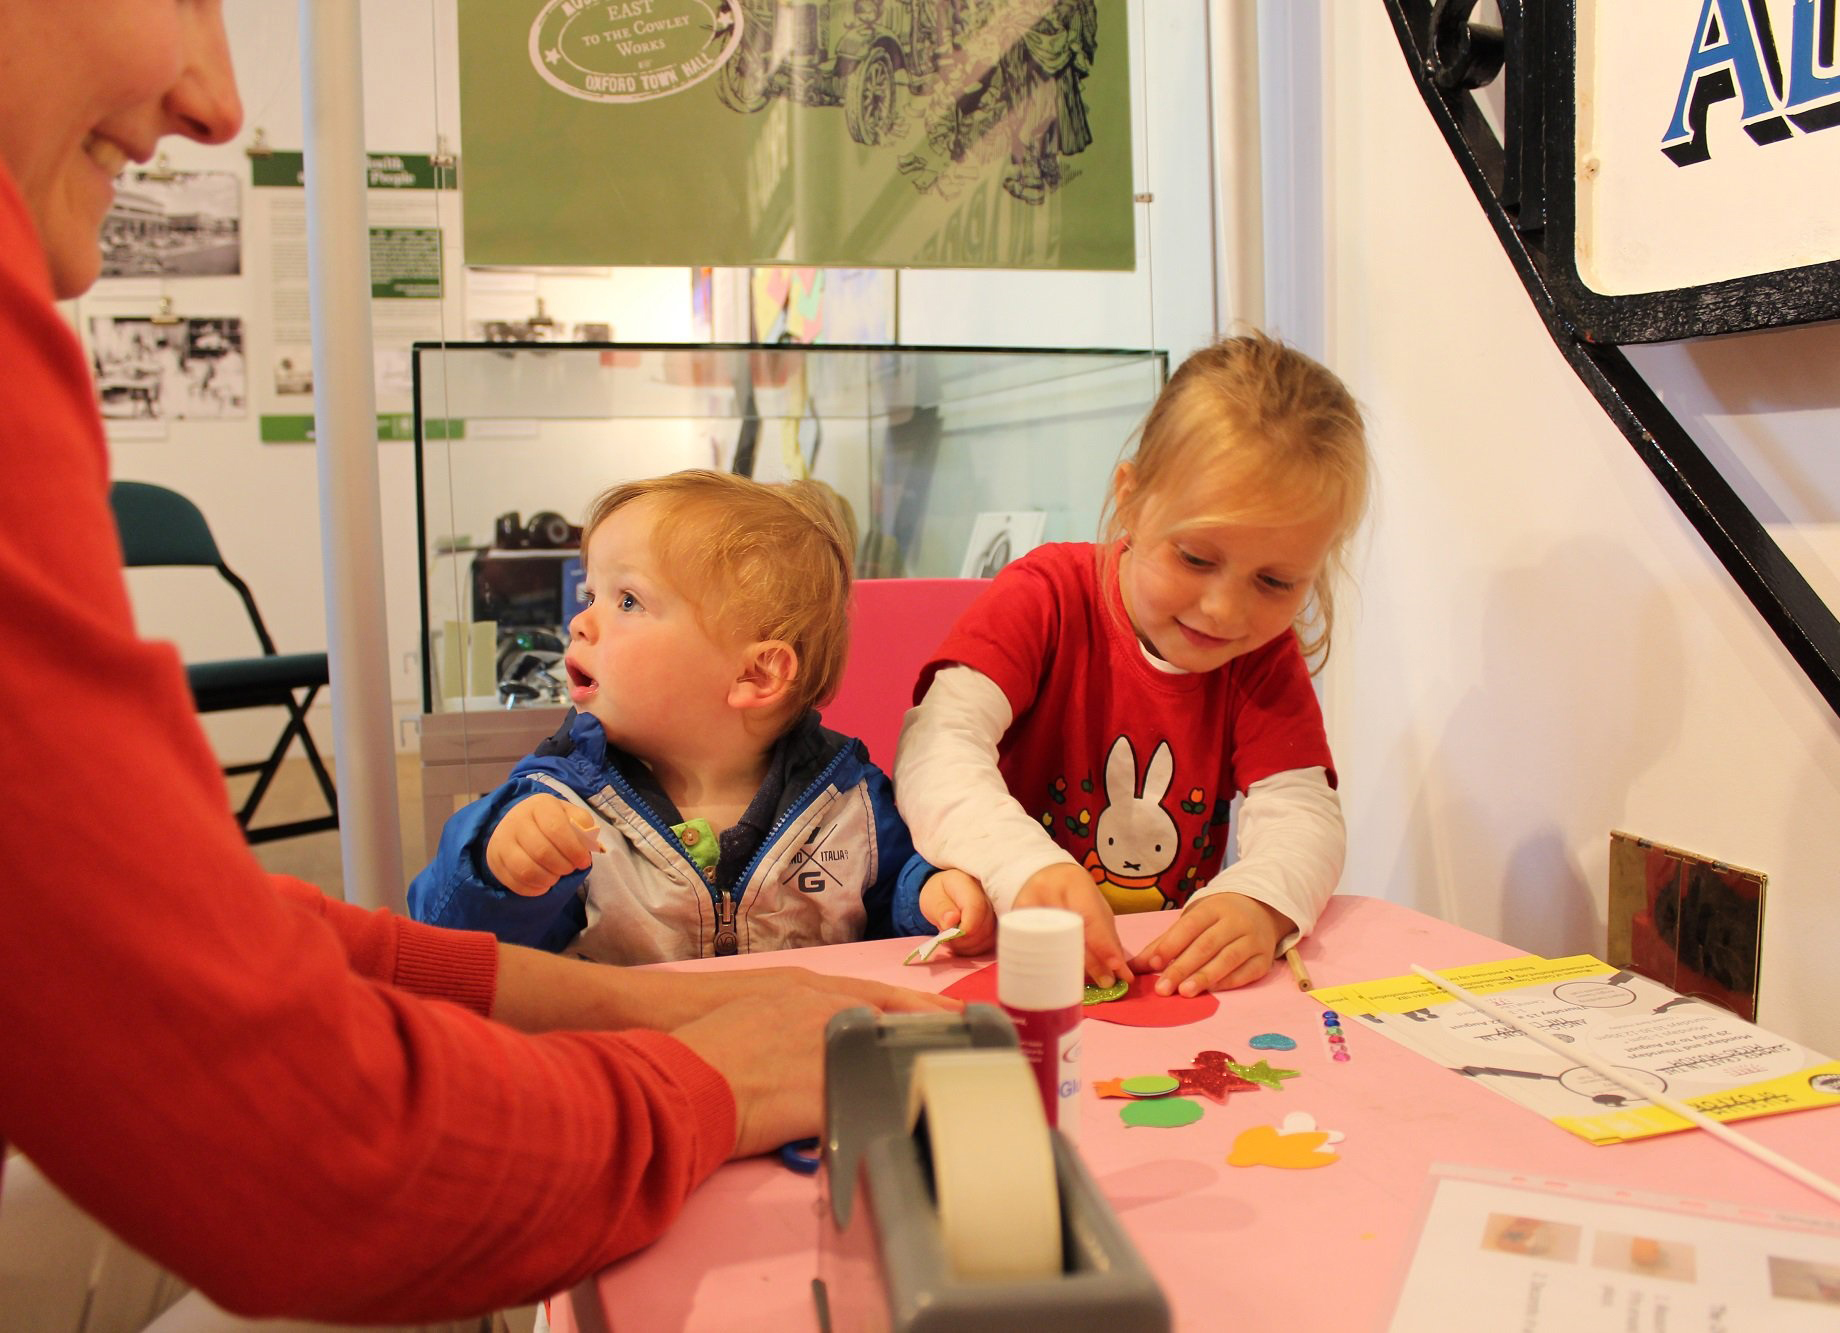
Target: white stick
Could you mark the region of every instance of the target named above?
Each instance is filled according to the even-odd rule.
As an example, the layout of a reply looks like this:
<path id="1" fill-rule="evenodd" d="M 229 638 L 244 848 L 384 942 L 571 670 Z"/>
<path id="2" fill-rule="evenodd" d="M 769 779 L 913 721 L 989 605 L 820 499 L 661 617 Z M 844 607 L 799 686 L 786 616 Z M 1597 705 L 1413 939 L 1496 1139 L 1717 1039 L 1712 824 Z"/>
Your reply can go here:
<path id="1" fill-rule="evenodd" d="M 1636 1097 L 1652 1103 L 1707 1131 L 1723 1142 L 1811 1188 L 1840 1204 L 1840 1186 L 1732 1129 L 1691 1106 L 1659 1092 L 1645 1089 L 1631 1077 L 1578 1046 L 1567 1046 L 1464 987 L 1415 963 L 1410 970 L 1487 1016 L 1510 1027 L 1571 1062 L 1587 1068 Z"/>

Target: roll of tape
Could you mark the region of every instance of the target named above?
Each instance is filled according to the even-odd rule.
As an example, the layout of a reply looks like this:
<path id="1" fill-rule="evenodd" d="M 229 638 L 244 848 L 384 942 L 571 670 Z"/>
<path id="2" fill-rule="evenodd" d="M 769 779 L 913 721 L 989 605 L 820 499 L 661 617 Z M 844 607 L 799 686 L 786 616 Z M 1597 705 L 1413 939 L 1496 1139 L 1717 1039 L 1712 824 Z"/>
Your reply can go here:
<path id="1" fill-rule="evenodd" d="M 914 1129 L 923 1117 L 930 1148 L 940 1232 L 946 1258 L 956 1275 L 963 1278 L 1028 1279 L 1056 1276 L 1062 1269 L 1060 1209 L 1051 1142 L 1038 1087 L 1028 1064 L 1018 1051 L 985 1049 L 931 1052 L 918 1056 L 913 1067 L 907 1123 Z"/>

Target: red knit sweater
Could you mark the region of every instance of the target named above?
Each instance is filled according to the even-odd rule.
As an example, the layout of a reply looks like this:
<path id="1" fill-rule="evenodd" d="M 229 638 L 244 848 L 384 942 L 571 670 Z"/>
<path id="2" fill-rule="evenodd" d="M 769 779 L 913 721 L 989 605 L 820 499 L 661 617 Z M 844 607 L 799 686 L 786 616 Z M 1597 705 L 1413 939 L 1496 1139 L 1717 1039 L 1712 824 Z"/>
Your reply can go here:
<path id="1" fill-rule="evenodd" d="M 236 1311 L 352 1320 L 431 1318 L 506 1306 L 554 1292 L 656 1237 L 734 1143 L 735 1105 L 722 1078 L 675 1039 L 654 1033 L 521 1035 L 486 1020 L 496 978 L 495 941 L 352 908 L 261 869 L 242 840 L 173 647 L 135 636 L 107 495 L 107 462 L 93 390 L 79 345 L 54 306 L 46 262 L 14 182 L 0 169 L 0 1133 L 114 1232 Z"/>

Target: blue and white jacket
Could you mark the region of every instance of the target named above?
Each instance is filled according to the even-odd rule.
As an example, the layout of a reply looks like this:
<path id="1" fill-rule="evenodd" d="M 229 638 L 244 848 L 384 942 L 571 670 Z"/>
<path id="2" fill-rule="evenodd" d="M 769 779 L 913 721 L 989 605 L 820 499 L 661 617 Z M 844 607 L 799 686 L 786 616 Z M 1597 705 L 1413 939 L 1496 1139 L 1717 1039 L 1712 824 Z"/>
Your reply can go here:
<path id="1" fill-rule="evenodd" d="M 613 963 L 633 964 L 847 942 L 892 934 L 892 899 L 898 875 L 917 858 L 889 785 L 859 741 L 824 729 L 811 713 L 776 743 L 767 780 L 735 828 L 721 834 L 721 860 L 702 869 L 666 815 L 677 815 L 642 763 L 609 744 L 598 719 L 572 710 L 560 729 L 515 767 L 506 784 L 454 814 L 443 830 L 437 854 L 408 888 L 411 916 L 442 926 L 489 931 L 503 940 Z M 587 870 L 571 872 L 541 896 L 520 896 L 501 886 L 485 865 L 485 847 L 504 814 L 517 802 L 539 793 L 555 795 L 596 815 L 604 847 Z"/>

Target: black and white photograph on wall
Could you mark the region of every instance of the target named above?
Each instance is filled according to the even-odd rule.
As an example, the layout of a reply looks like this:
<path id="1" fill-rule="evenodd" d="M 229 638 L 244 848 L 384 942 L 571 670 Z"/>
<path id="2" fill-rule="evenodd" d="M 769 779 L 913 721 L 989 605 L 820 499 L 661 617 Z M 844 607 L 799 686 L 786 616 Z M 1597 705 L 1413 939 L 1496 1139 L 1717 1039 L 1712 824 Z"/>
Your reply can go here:
<path id="1" fill-rule="evenodd" d="M 995 512 L 987 511 L 978 513 L 973 525 L 960 575 L 965 578 L 991 578 L 1008 563 L 1041 543 L 1047 515 L 1040 511 L 1017 511 Z"/>
<path id="2" fill-rule="evenodd" d="M 240 186 L 236 176 L 227 172 L 127 172 L 117 184 L 114 202 L 102 225 L 103 278 L 150 276 L 234 276 L 240 274 L 241 236 Z"/>
<path id="3" fill-rule="evenodd" d="M 277 351 L 272 368 L 274 391 L 277 396 L 311 397 L 314 386 L 310 346 L 291 346 Z"/>
<path id="4" fill-rule="evenodd" d="M 242 321 L 238 318 L 190 318 L 167 323 L 144 317 L 91 317 L 90 326 L 92 357 L 102 415 L 112 421 L 242 418 L 246 412 L 247 394 Z"/>

